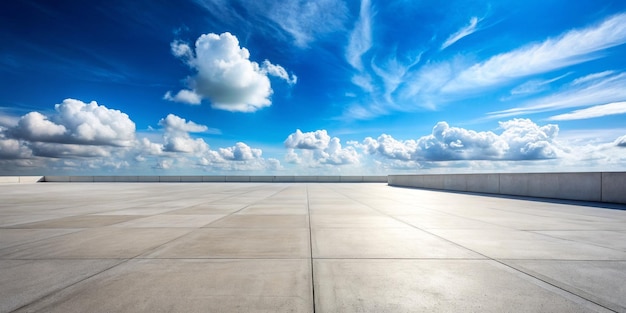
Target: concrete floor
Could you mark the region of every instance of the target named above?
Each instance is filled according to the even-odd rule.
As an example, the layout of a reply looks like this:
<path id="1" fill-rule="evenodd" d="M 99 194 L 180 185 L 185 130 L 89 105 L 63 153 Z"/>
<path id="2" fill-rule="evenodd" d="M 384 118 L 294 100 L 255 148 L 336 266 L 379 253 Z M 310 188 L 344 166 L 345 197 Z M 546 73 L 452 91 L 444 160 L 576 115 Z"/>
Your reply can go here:
<path id="1" fill-rule="evenodd" d="M 425 312 L 626 312 L 626 211 L 589 206 L 389 187 L 383 184 L 197 183 L 43 183 L 0 185 L 0 312 Z"/>

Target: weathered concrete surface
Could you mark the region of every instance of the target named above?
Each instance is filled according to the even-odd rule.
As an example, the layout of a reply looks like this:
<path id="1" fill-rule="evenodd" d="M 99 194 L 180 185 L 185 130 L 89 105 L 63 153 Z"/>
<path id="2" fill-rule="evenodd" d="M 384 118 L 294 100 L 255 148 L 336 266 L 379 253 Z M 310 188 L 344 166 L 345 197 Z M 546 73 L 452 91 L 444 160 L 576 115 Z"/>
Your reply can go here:
<path id="1" fill-rule="evenodd" d="M 259 182 L 198 184 L 194 183 L 90 183 L 5 184 L 0 191 L 0 312 L 314 312 L 612 312 L 626 312 L 624 281 L 626 277 L 626 211 L 568 203 L 546 202 L 389 187 L 382 183 L 263 183 Z M 492 187 L 494 177 L 464 176 L 466 188 L 471 181 Z M 442 179 L 436 184 L 463 185 Z"/>
<path id="2" fill-rule="evenodd" d="M 586 201 L 619 203 L 626 204 L 626 172 L 582 172 L 580 173 L 514 173 L 492 174 L 457 174 L 435 175 L 389 175 L 388 180 L 389 185 L 455 191 L 487 193 L 495 194 Z"/>

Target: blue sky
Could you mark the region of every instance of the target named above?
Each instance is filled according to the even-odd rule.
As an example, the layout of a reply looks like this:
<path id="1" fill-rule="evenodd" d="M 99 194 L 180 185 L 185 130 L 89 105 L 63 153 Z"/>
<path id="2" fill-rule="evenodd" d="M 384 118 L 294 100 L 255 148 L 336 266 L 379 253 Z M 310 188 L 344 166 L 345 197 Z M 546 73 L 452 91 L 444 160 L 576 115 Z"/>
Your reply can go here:
<path id="1" fill-rule="evenodd" d="M 626 1 L 336 1 L 194 0 L 172 1 L 22 1 L 3 1 L 0 10 L 0 175 L 175 175 L 268 175 L 361 175 L 399 173 L 441 173 L 571 171 L 626 171 Z"/>

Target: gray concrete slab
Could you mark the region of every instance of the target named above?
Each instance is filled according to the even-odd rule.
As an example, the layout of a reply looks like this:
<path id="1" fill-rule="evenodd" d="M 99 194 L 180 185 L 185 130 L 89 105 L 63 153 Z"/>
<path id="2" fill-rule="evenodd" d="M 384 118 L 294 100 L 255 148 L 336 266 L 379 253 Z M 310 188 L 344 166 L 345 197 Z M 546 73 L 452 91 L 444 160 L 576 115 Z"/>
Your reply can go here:
<path id="1" fill-rule="evenodd" d="M 307 208 L 303 205 L 249 205 L 237 213 L 240 214 L 265 215 L 307 215 Z"/>
<path id="2" fill-rule="evenodd" d="M 482 256 L 469 250 L 420 230 L 412 228 L 371 228 L 316 228 L 312 229 L 313 239 L 313 257 L 318 258 L 441 258 L 483 258 Z"/>
<path id="3" fill-rule="evenodd" d="M 626 210 L 609 209 L 588 203 L 540 201 L 390 187 L 380 183 L 283 183 L 240 182 L 196 183 L 124 183 L 88 182 L 82 183 L 2 184 L 0 200 L 0 311 L 89 312 L 185 311 L 190 312 L 396 312 L 522 311 L 531 312 L 624 312 L 623 287 L 626 259 Z M 466 187 L 477 177 L 465 175 Z M 488 180 L 474 182 L 488 187 L 492 182 Z"/>
<path id="4" fill-rule="evenodd" d="M 584 260 L 626 260 L 626 252 L 602 247 L 582 242 L 561 239 L 532 232 L 513 230 L 491 229 L 474 229 L 470 230 L 462 229 L 434 229 L 430 231 L 443 238 L 495 259 L 553 259 Z"/>
<path id="5" fill-rule="evenodd" d="M 306 215 L 266 215 L 234 214 L 236 215 L 231 215 L 210 224 L 205 227 L 226 228 L 304 228 L 308 228 L 308 220 Z"/>
<path id="6" fill-rule="evenodd" d="M 145 228 L 143 227 L 152 228 L 176 228 L 180 227 L 189 228 L 193 228 L 202 227 L 209 224 L 214 221 L 224 217 L 224 215 L 183 215 L 162 214 L 156 215 L 134 219 L 130 221 L 116 224 L 115 227 L 127 227 L 132 228 L 136 227 Z"/>
<path id="7" fill-rule="evenodd" d="M 0 250 L 6 248 L 27 243 L 36 241 L 57 236 L 64 235 L 73 232 L 79 231 L 81 229 L 6 229 L 0 228 Z"/>
<path id="8" fill-rule="evenodd" d="M 142 216 L 132 215 L 80 215 L 76 216 L 71 216 L 30 223 L 25 223 L 11 226 L 15 228 L 90 228 L 106 226 L 115 224 L 139 218 Z"/>
<path id="9" fill-rule="evenodd" d="M 108 260 L 98 259 L 96 260 L 0 260 L 0 289 L 1 293 L 0 302 L 0 312 L 10 312 L 35 301 L 51 293 L 57 292 L 91 276 L 95 275 L 122 262 L 122 260 Z"/>
<path id="10" fill-rule="evenodd" d="M 311 293 L 310 261 L 306 260 L 134 260 L 68 288 L 58 293 L 42 299 L 18 311 L 64 312 L 311 312 L 313 308 Z"/>
<path id="11" fill-rule="evenodd" d="M 93 228 L 41 240 L 0 250 L 0 259 L 69 259 L 120 258 L 132 258 L 192 231 L 192 229 L 182 228 L 149 229 L 141 228 Z"/>
<path id="12" fill-rule="evenodd" d="M 280 228 L 272 229 L 246 228 L 202 228 L 188 235 L 164 245 L 158 249 L 142 256 L 146 258 L 310 258 L 309 237 L 309 231 L 305 229 Z"/>
<path id="13" fill-rule="evenodd" d="M 514 260 L 506 262 L 507 264 L 574 294 L 579 294 L 616 312 L 626 312 L 626 283 L 626 261 L 569 261 L 549 260 L 545 261 L 531 260 Z"/>
<path id="14" fill-rule="evenodd" d="M 580 299 L 573 298 L 564 293 L 556 293 L 544 286 L 527 280 L 498 266 L 496 262 L 473 260 L 469 261 L 437 260 L 314 260 L 315 284 L 315 298 L 316 308 L 321 312 L 588 312 L 594 309 L 603 310 L 598 306 Z"/>

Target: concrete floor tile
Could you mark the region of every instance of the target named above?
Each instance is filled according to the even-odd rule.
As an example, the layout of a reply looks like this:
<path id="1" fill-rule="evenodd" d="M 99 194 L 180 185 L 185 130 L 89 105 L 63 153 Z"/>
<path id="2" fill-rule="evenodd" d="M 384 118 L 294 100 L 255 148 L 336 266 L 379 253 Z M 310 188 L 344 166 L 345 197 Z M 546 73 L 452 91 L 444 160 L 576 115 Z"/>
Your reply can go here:
<path id="1" fill-rule="evenodd" d="M 79 231 L 79 229 L 0 229 L 0 249 L 2 249 L 18 245 L 36 241 L 57 236 L 64 235 L 73 232 Z"/>
<path id="2" fill-rule="evenodd" d="M 30 223 L 47 220 L 56 219 L 64 215 L 52 214 L 31 214 L 33 213 L 28 211 L 24 210 L 21 215 L 0 215 L 0 227 L 8 227 L 16 225 Z"/>
<path id="3" fill-rule="evenodd" d="M 596 246 L 579 242 L 561 239 L 530 232 L 514 230 L 478 230 L 434 229 L 432 232 L 452 242 L 495 259 L 553 259 L 574 260 L 578 259 L 587 260 L 621 260 L 626 259 L 626 252 Z"/>
<path id="4" fill-rule="evenodd" d="M 390 217 L 382 215 L 346 215 L 312 214 L 311 219 L 311 227 L 314 228 L 395 228 L 412 227 L 407 224 Z"/>
<path id="5" fill-rule="evenodd" d="M 551 291 L 496 266 L 493 261 L 461 260 L 314 260 L 314 283 L 316 310 L 320 312 L 589 312 L 594 309 L 603 312 L 603 308 L 584 301 L 585 306 L 573 299 Z"/>
<path id="6" fill-rule="evenodd" d="M 505 262 L 512 266 L 570 292 L 577 294 L 618 312 L 626 312 L 626 284 L 626 261 L 561 261 L 515 260 Z"/>
<path id="7" fill-rule="evenodd" d="M 576 230 L 574 231 L 535 231 L 535 233 L 541 234 L 557 238 L 578 242 L 595 245 L 602 247 L 624 251 L 626 252 L 626 233 L 624 232 L 600 230 Z"/>
<path id="8" fill-rule="evenodd" d="M 232 204 L 202 204 L 178 210 L 170 211 L 166 214 L 196 215 L 223 215 L 232 213 L 241 210 L 246 205 Z"/>
<path id="9" fill-rule="evenodd" d="M 212 228 L 309 228 L 307 217 L 306 215 L 262 215 L 240 214 L 234 214 L 212 223 L 206 226 Z"/>
<path id="10" fill-rule="evenodd" d="M 25 307 L 23 311 L 68 312 L 236 312 L 313 312 L 310 265 L 309 260 L 133 260 Z"/>
<path id="11" fill-rule="evenodd" d="M 121 260 L 0 260 L 0 289 L 1 293 L 0 302 L 0 312 L 10 312 L 34 301 L 50 293 L 57 291 L 107 269 L 121 262 Z"/>
<path id="12" fill-rule="evenodd" d="M 467 218 L 444 215 L 397 215 L 396 218 L 413 226 L 423 229 L 476 229 L 499 228 L 504 228 L 501 226 Z"/>
<path id="13" fill-rule="evenodd" d="M 153 252 L 142 256 L 148 258 L 309 258 L 310 254 L 308 229 L 280 228 L 276 229 L 224 228 L 203 228 L 167 244 Z"/>
<path id="14" fill-rule="evenodd" d="M 312 229 L 313 258 L 483 258 L 482 256 L 417 229 L 406 228 L 316 228 Z"/>
<path id="15" fill-rule="evenodd" d="M 182 228 L 92 228 L 72 233 L 0 250 L 0 259 L 39 259 L 62 258 L 68 259 L 73 258 L 78 259 L 101 258 L 131 258 L 188 233 L 194 229 Z"/>
<path id="16" fill-rule="evenodd" d="M 307 210 L 305 206 L 273 205 L 265 205 L 259 206 L 255 205 L 251 205 L 236 213 L 239 214 L 264 215 L 307 215 Z"/>
<path id="17" fill-rule="evenodd" d="M 382 214 L 367 206 L 358 204 L 346 205 L 331 204 L 317 205 L 311 204 L 309 210 L 312 215 L 316 214 L 347 215 L 380 215 Z"/>
<path id="18" fill-rule="evenodd" d="M 94 214 L 95 215 L 148 215 L 163 214 L 169 212 L 175 211 L 177 209 L 169 208 L 147 207 L 133 207 L 131 208 L 102 212 Z"/>
<path id="19" fill-rule="evenodd" d="M 214 221 L 224 217 L 224 215 L 184 215 L 162 214 L 160 215 L 155 215 L 136 219 L 126 222 L 114 225 L 114 227 L 127 227 L 131 228 L 138 227 L 156 228 L 165 227 L 175 228 L 179 227 L 188 228 L 193 228 L 202 227 L 207 225 Z"/>
<path id="20" fill-rule="evenodd" d="M 107 226 L 131 220 L 141 217 L 142 216 L 126 215 L 80 215 L 76 216 L 71 216 L 43 221 L 31 223 L 15 225 L 13 228 L 90 228 Z"/>

